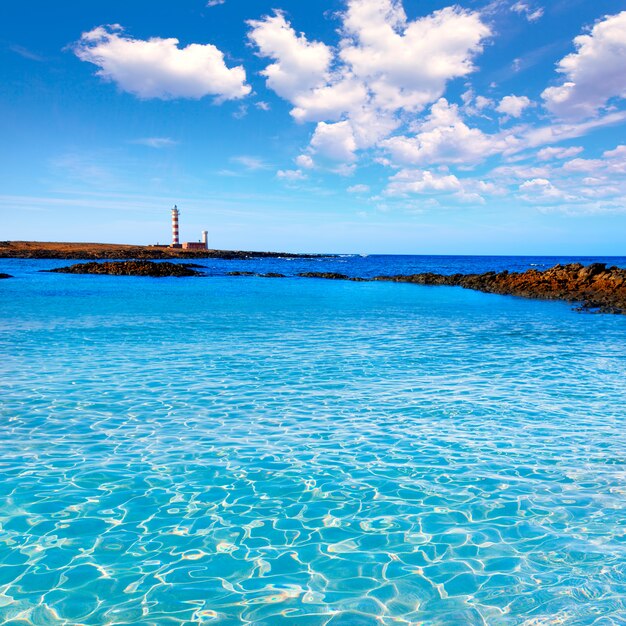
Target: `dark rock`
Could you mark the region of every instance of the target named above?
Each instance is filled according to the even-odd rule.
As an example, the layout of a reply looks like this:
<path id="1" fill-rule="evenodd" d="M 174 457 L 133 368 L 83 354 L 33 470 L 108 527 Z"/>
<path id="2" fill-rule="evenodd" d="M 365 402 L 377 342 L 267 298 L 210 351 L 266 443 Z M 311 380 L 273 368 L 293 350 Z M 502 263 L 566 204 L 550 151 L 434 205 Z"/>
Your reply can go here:
<path id="1" fill-rule="evenodd" d="M 284 274 L 272 272 L 271 272 L 263 274 L 259 274 L 260 277 L 271 278 L 283 278 L 287 277 Z"/>
<path id="2" fill-rule="evenodd" d="M 492 271 L 481 274 L 461 274 L 445 275 L 429 272 L 407 275 L 384 275 L 373 277 L 372 281 L 397 282 L 437 286 L 457 286 L 489 293 L 539 299 L 561 300 L 580 304 L 577 310 L 619 314 L 626 314 L 626 270 L 613 266 L 607 269 L 604 263 L 595 263 L 585 267 L 580 262 L 563 266 L 559 264 L 543 271 L 532 269 L 519 273 L 506 270 L 499 273 Z M 335 273 L 308 272 L 298 274 L 302 277 L 336 279 L 342 279 L 354 281 L 366 280 Z"/>
<path id="3" fill-rule="evenodd" d="M 299 277 L 310 278 L 317 278 L 339 280 L 348 280 L 350 277 L 344 274 L 329 272 L 305 272 L 297 274 Z"/>
<path id="4" fill-rule="evenodd" d="M 12 278 L 13 276 L 9 274 L 4 273 L 0 273 L 0 279 L 3 279 Z"/>
<path id="5" fill-rule="evenodd" d="M 155 263 L 150 261 L 123 261 L 121 262 L 106 262 L 102 263 L 92 262 L 74 265 L 45 271 L 60 273 L 89 274 L 101 274 L 125 276 L 174 277 L 201 276 L 201 273 L 193 269 L 186 264 L 178 264 L 166 262 Z"/>
<path id="6" fill-rule="evenodd" d="M 228 276 L 253 276 L 257 275 L 253 272 L 247 271 L 232 271 L 227 273 Z"/>
<path id="7" fill-rule="evenodd" d="M 426 273 L 404 276 L 378 276 L 373 280 L 411 283 L 427 285 L 439 285 L 458 286 L 490 293 L 540 299 L 550 299 L 581 303 L 580 310 L 594 310 L 605 313 L 619 313 L 626 314 L 626 270 L 615 267 L 607 269 L 604 263 L 595 263 L 585 267 L 578 263 L 566 265 L 558 265 L 543 271 L 532 269 L 520 273 L 505 271 L 498 273 L 439 275 L 441 274 Z"/>

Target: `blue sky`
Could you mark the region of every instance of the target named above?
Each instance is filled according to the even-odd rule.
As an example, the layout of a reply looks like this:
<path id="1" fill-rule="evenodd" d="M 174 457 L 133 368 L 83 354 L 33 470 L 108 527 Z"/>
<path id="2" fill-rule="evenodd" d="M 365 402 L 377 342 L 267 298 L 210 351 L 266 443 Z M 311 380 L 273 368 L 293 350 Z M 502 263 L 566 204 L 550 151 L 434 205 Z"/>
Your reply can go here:
<path id="1" fill-rule="evenodd" d="M 229 249 L 428 254 L 625 254 L 626 245 L 626 4 L 612 0 L 507 0 L 448 2 L 420 0 L 353 0 L 322 2 L 242 0 L 121 1 L 33 0 L 27 3 L 4 2 L 0 8 L 1 138 L 0 239 L 149 243 L 169 241 L 169 209 L 175 202 L 181 209 L 181 240 L 197 240 L 205 227 L 212 247 Z"/>

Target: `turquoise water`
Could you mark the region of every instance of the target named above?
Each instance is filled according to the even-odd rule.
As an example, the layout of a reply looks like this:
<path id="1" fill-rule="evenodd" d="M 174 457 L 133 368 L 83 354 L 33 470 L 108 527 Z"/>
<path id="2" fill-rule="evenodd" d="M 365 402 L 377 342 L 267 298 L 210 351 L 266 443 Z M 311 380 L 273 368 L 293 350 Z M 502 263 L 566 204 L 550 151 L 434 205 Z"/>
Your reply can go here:
<path id="1" fill-rule="evenodd" d="M 574 313 L 567 304 L 487 295 L 455 288 L 295 279 L 229 278 L 155 279 L 39 274 L 35 270 L 55 262 L 4 261 L 0 268 L 17 276 L 0 284 L 0 624 L 165 624 L 354 625 L 385 624 L 470 625 L 625 624 L 626 615 L 626 317 Z"/>

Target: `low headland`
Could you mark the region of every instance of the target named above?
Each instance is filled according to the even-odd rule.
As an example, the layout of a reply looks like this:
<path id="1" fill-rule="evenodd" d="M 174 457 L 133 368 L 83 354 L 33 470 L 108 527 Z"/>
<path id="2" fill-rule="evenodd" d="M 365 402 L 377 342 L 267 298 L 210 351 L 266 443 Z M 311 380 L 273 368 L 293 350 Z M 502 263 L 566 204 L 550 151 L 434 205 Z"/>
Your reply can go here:
<path id="1" fill-rule="evenodd" d="M 1 241 L 0 246 L 0 258 L 54 259 L 97 260 L 134 260 L 139 259 L 154 260 L 216 258 L 237 260 L 259 258 L 314 258 L 328 255 L 285 253 L 279 252 L 268 252 L 208 249 L 204 250 L 188 250 L 166 246 L 149 246 L 118 244 L 58 242 L 16 241 Z"/>
<path id="2" fill-rule="evenodd" d="M 296 275 L 303 278 L 356 281 L 360 282 L 375 281 L 406 283 L 431 286 L 458 286 L 483 292 L 502 295 L 512 295 L 527 298 L 565 301 L 576 304 L 578 309 L 605 313 L 626 314 L 626 270 L 614 266 L 607 268 L 605 263 L 596 263 L 586 266 L 579 263 L 558 265 L 543 271 L 532 269 L 522 272 L 510 272 L 506 270 L 498 273 L 492 271 L 480 274 L 459 274 L 446 275 L 428 272 L 406 275 L 383 275 L 370 278 L 356 277 L 334 272 L 306 272 Z M 171 276 L 203 276 L 196 268 L 202 267 L 188 264 L 142 261 L 127 261 L 123 262 L 87 263 L 49 270 L 54 272 L 150 276 L 158 277 Z M 231 271 L 228 276 L 255 276 L 267 278 L 286 278 L 284 274 L 272 272 L 262 274 L 246 271 Z"/>

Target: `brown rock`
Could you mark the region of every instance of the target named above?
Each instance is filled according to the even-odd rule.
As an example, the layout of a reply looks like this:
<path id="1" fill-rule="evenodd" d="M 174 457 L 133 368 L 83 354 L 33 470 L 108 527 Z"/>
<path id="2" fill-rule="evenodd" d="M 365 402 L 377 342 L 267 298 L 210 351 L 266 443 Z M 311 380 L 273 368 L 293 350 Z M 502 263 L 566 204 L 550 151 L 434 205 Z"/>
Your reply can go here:
<path id="1" fill-rule="evenodd" d="M 203 275 L 186 264 L 178 264 L 166 262 L 155 263 L 150 261 L 124 261 L 120 262 L 103 262 L 105 263 L 92 262 L 74 265 L 45 271 L 60 273 L 89 274 L 102 274 L 124 276 L 175 277 L 199 276 Z"/>

